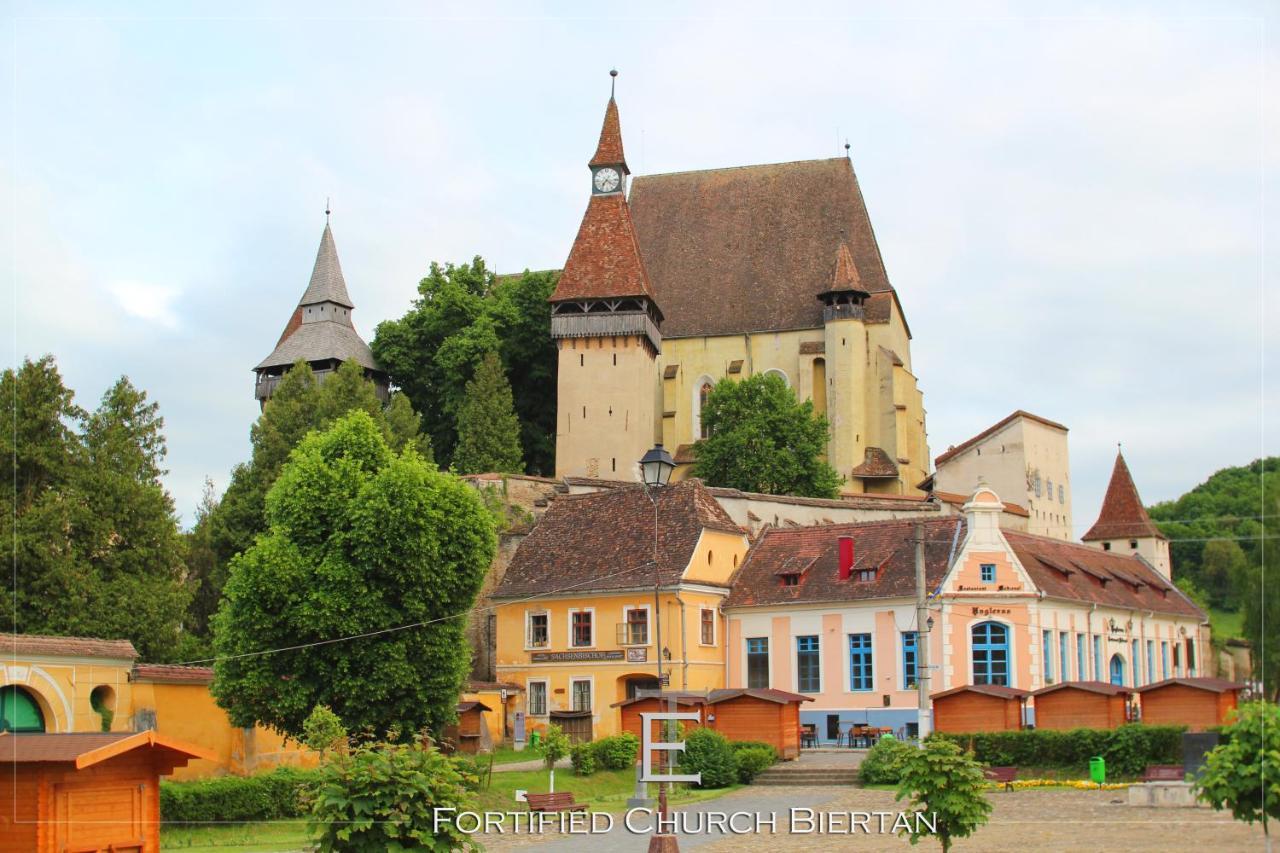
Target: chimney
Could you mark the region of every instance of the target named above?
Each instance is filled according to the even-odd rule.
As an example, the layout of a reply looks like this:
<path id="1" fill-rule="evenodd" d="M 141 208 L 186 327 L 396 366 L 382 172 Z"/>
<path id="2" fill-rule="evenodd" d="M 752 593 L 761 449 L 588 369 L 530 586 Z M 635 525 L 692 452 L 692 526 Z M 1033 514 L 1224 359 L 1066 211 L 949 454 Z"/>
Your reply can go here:
<path id="1" fill-rule="evenodd" d="M 854 539 L 850 536 L 839 536 L 838 541 L 839 571 L 839 580 L 848 580 L 851 576 L 854 560 Z"/>

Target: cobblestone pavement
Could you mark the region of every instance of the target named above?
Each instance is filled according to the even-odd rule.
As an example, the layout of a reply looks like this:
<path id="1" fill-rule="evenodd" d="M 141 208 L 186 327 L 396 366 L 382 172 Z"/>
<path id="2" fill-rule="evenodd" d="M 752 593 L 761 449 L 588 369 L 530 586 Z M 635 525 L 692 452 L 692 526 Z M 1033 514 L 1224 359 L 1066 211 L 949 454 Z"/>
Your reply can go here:
<path id="1" fill-rule="evenodd" d="M 1260 826 L 1248 827 L 1210 809 L 1159 809 L 1132 807 L 1123 803 L 1127 792 L 1046 789 L 992 793 L 994 809 L 990 822 L 969 839 L 957 839 L 952 848 L 957 853 L 976 851 L 1017 851 L 1021 853 L 1046 853 L 1073 850 L 1157 851 L 1211 850 L 1216 851 L 1263 850 L 1266 842 Z M 704 820 L 707 812 L 777 813 L 777 833 L 737 835 L 713 831 L 679 835 L 680 849 L 698 849 L 711 853 L 760 849 L 774 853 L 841 849 L 917 851 L 937 850 L 931 842 L 913 849 L 906 840 L 889 834 L 792 834 L 787 820 L 790 808 L 807 808 L 819 812 L 897 812 L 900 806 L 891 791 L 854 788 L 748 787 L 722 797 L 682 808 L 688 821 Z M 615 815 L 615 828 L 608 834 L 558 835 L 491 835 L 478 838 L 491 851 L 535 846 L 537 853 L 600 853 L 604 851 L 639 851 L 647 849 L 648 835 L 627 832 L 621 815 Z"/>

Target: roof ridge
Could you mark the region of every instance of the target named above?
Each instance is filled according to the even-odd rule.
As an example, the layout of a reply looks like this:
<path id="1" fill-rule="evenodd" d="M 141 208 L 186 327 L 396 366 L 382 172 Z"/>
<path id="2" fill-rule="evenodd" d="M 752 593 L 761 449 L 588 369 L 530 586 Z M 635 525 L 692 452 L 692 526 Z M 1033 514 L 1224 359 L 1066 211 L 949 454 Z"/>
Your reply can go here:
<path id="1" fill-rule="evenodd" d="M 702 174 L 710 172 L 721 172 L 761 168 L 832 162 L 833 161 L 842 161 L 847 162 L 847 158 L 840 156 L 839 157 L 802 159 L 786 161 L 771 162 L 699 169 L 692 169 L 632 176 L 634 182 L 652 178 L 671 177 L 694 174 Z"/>

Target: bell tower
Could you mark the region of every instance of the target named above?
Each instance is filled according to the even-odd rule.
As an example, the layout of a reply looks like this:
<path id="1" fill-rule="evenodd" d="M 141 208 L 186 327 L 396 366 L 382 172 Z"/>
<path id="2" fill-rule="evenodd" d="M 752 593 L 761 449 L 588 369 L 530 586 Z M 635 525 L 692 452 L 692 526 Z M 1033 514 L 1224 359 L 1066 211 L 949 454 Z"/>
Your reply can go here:
<path id="1" fill-rule="evenodd" d="M 638 461 L 653 445 L 659 424 L 658 413 L 659 376 L 657 358 L 661 348 L 661 314 L 639 251 L 626 196 L 627 166 L 624 155 L 617 104 L 611 92 L 596 152 L 588 164 L 590 171 L 590 199 L 568 259 L 552 296 L 551 335 L 558 347 L 556 454 L 556 477 L 572 476 L 639 481 Z"/>

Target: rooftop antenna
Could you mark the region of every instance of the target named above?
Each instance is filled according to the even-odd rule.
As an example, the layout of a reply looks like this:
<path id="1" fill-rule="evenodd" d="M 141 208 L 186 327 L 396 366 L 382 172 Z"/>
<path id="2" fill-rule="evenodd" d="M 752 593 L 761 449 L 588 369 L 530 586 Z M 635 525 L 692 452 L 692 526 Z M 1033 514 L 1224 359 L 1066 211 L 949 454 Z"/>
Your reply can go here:
<path id="1" fill-rule="evenodd" d="M 616 68 L 611 69 L 609 73 L 611 78 L 611 99 L 614 99 L 616 79 L 618 75 L 618 72 Z"/>

